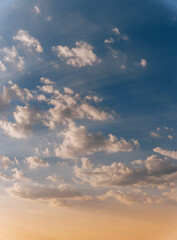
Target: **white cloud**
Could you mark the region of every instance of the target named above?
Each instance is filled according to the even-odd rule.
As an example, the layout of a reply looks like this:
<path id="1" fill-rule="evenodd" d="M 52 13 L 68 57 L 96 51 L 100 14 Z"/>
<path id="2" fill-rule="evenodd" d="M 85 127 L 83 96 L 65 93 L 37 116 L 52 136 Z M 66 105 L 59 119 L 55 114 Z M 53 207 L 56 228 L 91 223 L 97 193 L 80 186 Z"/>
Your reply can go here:
<path id="1" fill-rule="evenodd" d="M 2 72 L 6 71 L 6 67 L 2 62 L 1 60 L 0 63 L 0 72 Z"/>
<path id="2" fill-rule="evenodd" d="M 77 41 L 76 43 L 76 47 L 71 49 L 68 48 L 70 47 L 64 46 L 59 45 L 61 46 L 52 47 L 52 50 L 56 52 L 58 57 L 62 59 L 64 62 L 65 60 L 68 65 L 71 65 L 75 67 L 83 67 L 88 65 L 91 66 L 95 63 L 100 61 L 96 55 L 93 51 L 93 46 L 85 42 L 81 41 Z"/>
<path id="3" fill-rule="evenodd" d="M 141 59 L 140 64 L 142 67 L 146 67 L 147 65 L 147 60 L 143 59 Z"/>
<path id="4" fill-rule="evenodd" d="M 109 44 L 110 43 L 114 43 L 114 40 L 111 36 L 109 39 L 105 39 L 104 42 L 104 43 Z"/>
<path id="5" fill-rule="evenodd" d="M 6 169 L 10 166 L 14 164 L 14 162 L 13 162 L 6 156 L 4 156 L 0 155 L 0 160 L 2 163 L 3 168 Z"/>
<path id="6" fill-rule="evenodd" d="M 40 10 L 38 6 L 36 5 L 35 4 L 33 9 L 34 11 L 37 15 L 40 14 Z"/>
<path id="7" fill-rule="evenodd" d="M 15 46 L 10 47 L 12 48 L 8 47 L 10 48 L 5 47 L 1 49 L 0 50 L 0 51 L 3 55 L 3 61 L 5 61 L 5 62 L 13 64 L 13 66 L 17 67 L 20 71 L 24 69 L 25 61 L 24 62 L 24 57 L 20 56 L 19 55 L 15 47 Z M 3 66 L 4 65 L 0 66 L 3 67 Z"/>
<path id="8" fill-rule="evenodd" d="M 43 52 L 43 49 L 39 41 L 33 37 L 31 37 L 27 31 L 21 29 L 21 30 L 18 31 L 17 35 L 12 38 L 15 40 L 21 41 L 24 47 L 29 48 L 34 48 L 36 52 L 40 52 L 39 53 Z"/>
<path id="9" fill-rule="evenodd" d="M 21 138 L 25 138 L 32 133 L 32 129 L 39 117 L 35 112 L 31 110 L 29 106 L 23 106 L 25 107 L 19 106 L 17 106 L 15 111 L 14 114 L 15 123 L 9 122 L 6 120 L 0 120 L 0 129 L 1 127 L 4 131 L 4 133 L 14 138 L 21 139 Z"/>
<path id="10" fill-rule="evenodd" d="M 74 93 L 74 91 L 70 88 L 64 87 L 64 91 L 65 93 L 73 95 Z"/>
<path id="11" fill-rule="evenodd" d="M 157 147 L 153 149 L 153 151 L 167 157 L 169 157 L 173 159 L 176 159 L 177 161 L 177 151 L 175 151 L 165 150 L 159 147 Z"/>
<path id="12" fill-rule="evenodd" d="M 112 29 L 112 30 L 116 35 L 120 35 L 120 33 L 119 29 L 115 27 L 115 28 Z"/>
<path id="13" fill-rule="evenodd" d="M 25 161 L 29 166 L 30 169 L 36 169 L 38 167 L 49 167 L 49 163 L 45 162 L 41 159 L 36 156 L 29 156 L 31 157 L 27 157 L 25 160 Z"/>
<path id="14" fill-rule="evenodd" d="M 76 176 L 84 182 L 89 182 L 92 186 L 117 187 L 136 187 L 151 186 L 151 187 L 155 186 L 159 188 L 163 187 L 176 186 L 177 184 L 177 166 L 168 160 L 167 159 L 163 159 L 155 155 L 152 155 L 143 161 L 141 160 L 135 161 L 130 165 L 125 164 L 120 162 L 118 163 L 114 162 L 113 164 L 109 165 L 103 165 L 99 167 L 95 168 L 94 167 L 84 168 L 82 163 L 82 167 L 75 166 L 74 169 Z"/>
<path id="15" fill-rule="evenodd" d="M 87 155 L 96 152 L 104 151 L 108 153 L 125 152 L 129 152 L 133 150 L 133 148 L 134 144 L 127 142 L 123 139 L 118 140 L 115 135 L 109 134 L 108 137 L 104 137 L 101 133 L 88 133 L 85 127 L 83 126 L 77 127 L 73 122 L 69 124 L 68 129 L 66 129 L 62 132 L 59 134 L 63 136 L 63 140 L 62 144 L 58 146 L 55 150 L 56 156 L 63 158 L 72 158 L 70 159 L 76 158 L 79 156 Z"/>
<path id="16" fill-rule="evenodd" d="M 48 85 L 48 84 L 52 84 L 51 85 L 55 83 L 53 82 L 48 78 L 42 77 L 40 79 L 41 82 Z"/>

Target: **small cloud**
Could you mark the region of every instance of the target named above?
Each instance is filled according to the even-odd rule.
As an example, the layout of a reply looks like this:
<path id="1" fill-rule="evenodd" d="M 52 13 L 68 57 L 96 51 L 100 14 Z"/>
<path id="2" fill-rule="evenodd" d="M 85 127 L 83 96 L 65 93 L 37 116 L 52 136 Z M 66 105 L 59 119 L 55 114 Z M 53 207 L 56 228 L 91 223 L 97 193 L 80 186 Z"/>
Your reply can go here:
<path id="1" fill-rule="evenodd" d="M 151 131 L 150 133 L 151 137 L 157 138 L 161 138 L 163 137 L 159 134 L 155 132 Z"/>
<path id="2" fill-rule="evenodd" d="M 92 46 L 86 42 L 82 41 L 77 41 L 76 43 L 76 47 L 71 49 L 69 47 L 60 45 L 55 47 L 54 45 L 52 48 L 52 50 L 57 53 L 57 56 L 62 60 L 66 62 L 66 64 L 71 65 L 74 67 L 78 67 L 91 66 L 95 63 L 101 61 L 96 55 L 93 51 L 93 46 Z"/>
<path id="3" fill-rule="evenodd" d="M 120 33 L 119 29 L 115 27 L 115 28 L 112 29 L 112 30 L 116 35 L 120 35 Z"/>
<path id="4" fill-rule="evenodd" d="M 13 37 L 13 40 L 17 41 L 21 41 L 24 47 L 29 48 L 34 48 L 36 52 L 40 53 L 43 52 L 43 49 L 39 41 L 33 37 L 29 35 L 30 34 L 26 31 L 21 29 L 21 30 L 18 31 L 16 36 Z"/>
<path id="5" fill-rule="evenodd" d="M 173 138 L 173 136 L 169 134 L 168 137 L 171 141 Z"/>
<path id="6" fill-rule="evenodd" d="M 33 9 L 34 11 L 37 15 L 40 14 L 40 10 L 38 6 L 36 5 L 35 4 Z"/>
<path id="7" fill-rule="evenodd" d="M 110 43 L 114 43 L 114 40 L 111 36 L 109 39 L 105 39 L 104 42 L 104 43 L 109 44 Z"/>
<path id="8" fill-rule="evenodd" d="M 142 67 L 146 67 L 147 63 L 148 62 L 144 59 L 141 59 L 140 64 Z"/>

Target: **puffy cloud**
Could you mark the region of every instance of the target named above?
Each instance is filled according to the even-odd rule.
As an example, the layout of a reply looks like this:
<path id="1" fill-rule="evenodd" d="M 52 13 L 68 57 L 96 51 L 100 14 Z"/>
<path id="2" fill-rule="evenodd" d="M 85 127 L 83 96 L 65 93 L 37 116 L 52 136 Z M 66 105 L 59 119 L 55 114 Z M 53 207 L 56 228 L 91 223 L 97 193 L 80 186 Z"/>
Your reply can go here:
<path id="1" fill-rule="evenodd" d="M 110 43 L 114 43 L 114 40 L 111 36 L 109 39 L 105 39 L 104 42 L 104 43 L 109 44 Z"/>
<path id="2" fill-rule="evenodd" d="M 15 46 L 10 47 L 12 48 L 8 47 L 10 48 L 5 47 L 1 49 L 0 50 L 0 51 L 3 55 L 3 61 L 6 61 L 4 62 L 10 63 L 17 67 L 19 70 L 23 70 L 24 68 L 25 63 L 24 61 L 24 57 L 20 56 L 19 55 L 15 47 Z"/>
<path id="3" fill-rule="evenodd" d="M 119 29 L 115 27 L 115 28 L 112 29 L 112 30 L 116 35 L 120 35 L 120 33 Z"/>
<path id="4" fill-rule="evenodd" d="M 17 106 L 15 111 L 14 114 L 15 123 L 9 122 L 5 120 L 0 120 L 0 129 L 1 127 L 4 131 L 4 133 L 14 138 L 20 139 L 22 138 L 26 138 L 30 133 L 31 135 L 32 131 L 34 125 L 37 121 L 39 119 L 39 115 L 32 111 L 29 106 L 23 106 L 25 107 L 20 106 Z"/>
<path id="5" fill-rule="evenodd" d="M 95 62 L 99 62 L 100 61 L 96 55 L 93 51 L 93 46 L 85 42 L 81 41 L 77 41 L 76 43 L 76 47 L 71 49 L 69 49 L 69 47 L 60 45 L 55 47 L 52 47 L 52 50 L 56 52 L 58 57 L 62 59 L 64 62 L 65 60 L 68 65 L 71 65 L 75 67 L 83 67 L 88 65 L 92 66 Z"/>
<path id="6" fill-rule="evenodd" d="M 49 167 L 49 163 L 46 162 L 36 156 L 29 156 L 31 157 L 27 157 L 25 160 L 25 161 L 29 166 L 30 169 L 36 169 L 38 167 Z"/>
<path id="7" fill-rule="evenodd" d="M 157 147 L 153 149 L 153 151 L 167 157 L 169 157 L 173 159 L 176 159 L 177 161 L 177 151 L 175 151 L 165 150 L 159 147 Z"/>
<path id="8" fill-rule="evenodd" d="M 40 80 L 42 83 L 47 84 L 54 84 L 54 82 L 52 82 L 49 78 L 41 77 Z"/>
<path id="9" fill-rule="evenodd" d="M 147 60 L 143 59 L 141 59 L 140 64 L 142 67 L 146 67 L 147 65 Z"/>
<path id="10" fill-rule="evenodd" d="M 101 133 L 93 134 L 95 133 L 88 133 L 85 127 L 83 126 L 77 127 L 73 122 L 69 124 L 68 129 L 66 129 L 60 134 L 64 137 L 62 144 L 58 146 L 55 150 L 56 156 L 63 158 L 71 158 L 71 159 L 84 155 L 92 154 L 95 152 L 104 151 L 108 153 L 125 152 L 129 152 L 133 150 L 133 148 L 134 144 L 127 142 L 123 139 L 118 140 L 115 135 L 109 134 L 109 136 L 108 137 L 104 137 Z"/>
<path id="11" fill-rule="evenodd" d="M 65 93 L 73 95 L 74 93 L 74 91 L 70 88 L 64 87 L 64 91 Z"/>
<path id="12" fill-rule="evenodd" d="M 13 168 L 11 171 L 15 173 L 12 175 L 12 180 L 19 180 L 23 181 L 30 180 L 26 177 L 25 177 L 22 171 L 23 170 L 16 169 L 18 168 Z"/>
<path id="13" fill-rule="evenodd" d="M 11 165 L 12 165 L 15 163 L 13 162 L 6 156 L 0 155 L 0 160 L 2 163 L 3 168 L 6 169 Z"/>
<path id="14" fill-rule="evenodd" d="M 43 52 L 43 49 L 39 41 L 33 37 L 29 35 L 30 34 L 26 31 L 21 29 L 21 30 L 18 31 L 17 35 L 12 38 L 15 40 L 21 41 L 24 47 L 29 48 L 34 48 L 36 52 L 40 52 L 39 53 Z"/>
<path id="15" fill-rule="evenodd" d="M 33 9 L 34 11 L 37 15 L 40 14 L 40 10 L 38 6 L 36 5 L 35 4 Z"/>
<path id="16" fill-rule="evenodd" d="M 43 114 L 43 124 L 47 126 L 52 129 L 53 129 L 58 125 L 65 124 L 72 120 L 77 119 L 82 119 L 86 118 L 86 119 L 102 121 L 109 119 L 112 119 L 112 115 L 89 104 L 84 100 L 86 99 L 82 99 L 76 95 L 75 96 L 71 96 L 68 94 L 62 94 L 58 91 L 53 89 L 51 85 L 46 85 L 39 89 L 44 92 L 50 93 L 55 95 L 48 101 L 48 105 L 52 105 L 55 107 L 52 107 Z M 96 99 L 96 95 L 94 99 L 95 101 Z"/>
<path id="17" fill-rule="evenodd" d="M 67 184 L 60 184 L 60 185 L 56 187 L 27 184 L 25 184 L 15 183 L 13 186 L 5 190 L 11 195 L 11 196 L 28 200 L 35 200 L 46 201 L 53 206 L 70 206 L 70 203 L 68 203 L 68 199 L 69 201 L 73 200 L 75 201 L 82 200 L 88 200 L 91 198 L 90 197 L 86 195 L 87 196 L 82 195 L 80 191 L 75 190 L 74 188 Z"/>
<path id="18" fill-rule="evenodd" d="M 117 187 L 140 186 L 138 187 L 147 186 L 155 186 L 160 188 L 163 187 L 176 186 L 177 182 L 177 166 L 168 160 L 160 158 L 156 155 L 152 155 L 143 161 L 141 160 L 135 161 L 130 165 L 125 164 L 120 162 L 118 163 L 114 162 L 113 164 L 109 165 L 102 165 L 101 167 L 93 168 L 84 168 L 82 163 L 82 167 L 75 166 L 74 169 L 76 176 L 84 182 L 87 182 L 94 186 L 100 186 L 111 187 L 109 186 Z"/>

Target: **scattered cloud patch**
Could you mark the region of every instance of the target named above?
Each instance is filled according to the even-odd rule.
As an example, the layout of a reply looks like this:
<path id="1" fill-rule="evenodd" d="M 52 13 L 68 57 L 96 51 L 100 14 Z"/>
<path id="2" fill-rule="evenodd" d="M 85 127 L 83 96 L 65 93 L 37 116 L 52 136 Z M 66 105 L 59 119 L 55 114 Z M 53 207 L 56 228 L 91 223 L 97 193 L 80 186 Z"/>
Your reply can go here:
<path id="1" fill-rule="evenodd" d="M 43 49 L 39 41 L 33 37 L 29 35 L 30 34 L 26 31 L 21 29 L 17 32 L 17 35 L 12 38 L 16 41 L 18 41 L 22 42 L 23 46 L 28 49 L 33 48 L 34 48 L 36 52 L 41 53 L 43 52 Z"/>
<path id="2" fill-rule="evenodd" d="M 69 47 L 60 45 L 55 47 L 52 47 L 52 50 L 57 53 L 57 56 L 62 60 L 66 62 L 66 64 L 71 65 L 74 67 L 78 67 L 91 66 L 95 63 L 100 61 L 96 55 L 93 51 L 93 46 L 92 46 L 86 42 L 82 41 L 77 41 L 76 43 L 76 47 L 71 49 Z"/>

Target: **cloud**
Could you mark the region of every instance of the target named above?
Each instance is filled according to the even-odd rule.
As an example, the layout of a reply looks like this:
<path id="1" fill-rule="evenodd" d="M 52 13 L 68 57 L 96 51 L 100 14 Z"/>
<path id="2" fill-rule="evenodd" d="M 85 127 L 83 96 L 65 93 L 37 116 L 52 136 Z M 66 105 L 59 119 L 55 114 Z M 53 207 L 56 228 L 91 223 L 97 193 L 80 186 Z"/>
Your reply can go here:
<path id="1" fill-rule="evenodd" d="M 104 200 L 108 198 L 112 198 L 117 200 L 118 201 L 128 205 L 137 204 L 141 203 L 144 204 L 150 204 L 155 202 L 158 203 L 162 201 L 162 199 L 161 198 L 155 199 L 157 198 L 147 196 L 147 194 L 146 193 L 142 193 L 141 191 L 137 189 L 137 190 L 126 191 L 116 190 L 111 190 L 107 192 L 103 195 L 98 196 L 97 198 L 103 201 Z"/>
<path id="2" fill-rule="evenodd" d="M 55 47 L 52 47 L 52 50 L 57 53 L 57 56 L 67 63 L 65 64 L 71 65 L 75 67 L 78 67 L 91 66 L 95 63 L 100 61 L 96 55 L 93 51 L 93 46 L 85 42 L 81 41 L 77 41 L 76 43 L 76 47 L 71 49 L 69 49 L 69 47 L 60 45 Z"/>
<path id="3" fill-rule="evenodd" d="M 48 78 L 42 77 L 41 76 L 40 81 L 45 84 L 49 84 L 53 85 L 55 83 L 53 82 Z"/>
<path id="4" fill-rule="evenodd" d="M 142 67 L 146 67 L 147 65 L 147 60 L 143 59 L 141 59 L 140 64 Z"/>
<path id="5" fill-rule="evenodd" d="M 116 35 L 120 35 L 120 33 L 119 29 L 115 27 L 115 28 L 112 29 L 112 30 Z"/>
<path id="6" fill-rule="evenodd" d="M 34 11 L 37 15 L 40 14 L 40 10 L 38 6 L 36 5 L 35 4 L 33 9 Z"/>
<path id="7" fill-rule="evenodd" d="M 36 156 L 29 156 L 31 157 L 27 157 L 25 160 L 25 161 L 29 166 L 30 169 L 36 169 L 38 167 L 49 167 L 49 163 L 46 162 Z"/>
<path id="8" fill-rule="evenodd" d="M 56 207 L 63 206 L 68 206 L 72 205 L 67 201 L 75 200 L 74 201 L 88 200 L 91 198 L 90 197 L 86 195 L 86 196 L 82 195 L 80 191 L 75 190 L 73 187 L 68 184 L 61 184 L 56 187 L 46 186 L 28 184 L 16 183 L 11 187 L 6 189 L 6 190 L 11 196 L 28 200 L 39 201 L 46 201 L 51 205 Z"/>
<path id="9" fill-rule="evenodd" d="M 0 72 L 2 72 L 6 71 L 6 67 L 2 62 L 1 60 L 0 63 Z"/>
<path id="10" fill-rule="evenodd" d="M 76 176 L 84 182 L 90 183 L 93 186 L 116 187 L 140 187 L 149 186 L 153 187 L 155 186 L 159 188 L 163 187 L 176 186 L 177 184 L 177 166 L 167 159 L 163 159 L 155 155 L 153 155 L 144 160 L 145 161 L 140 160 L 132 162 L 131 165 L 128 165 L 120 162 L 118 163 L 115 162 L 110 165 L 103 165 L 99 167 L 95 168 L 94 167 L 90 168 L 83 168 L 83 162 L 81 167 L 75 166 L 74 169 Z"/>
<path id="11" fill-rule="evenodd" d="M 10 166 L 14 164 L 14 162 L 13 162 L 6 156 L 0 155 L 0 160 L 2 163 L 3 168 L 6 169 Z"/>
<path id="12" fill-rule="evenodd" d="M 21 30 L 18 31 L 17 35 L 12 38 L 15 40 L 21 41 L 24 47 L 29 48 L 34 48 L 36 52 L 40 53 L 43 52 L 43 49 L 39 41 L 33 37 L 31 37 L 27 31 L 21 29 Z"/>
<path id="13" fill-rule="evenodd" d="M 2 128 L 3 129 L 5 134 L 18 139 L 25 138 L 32 133 L 32 130 L 34 125 L 37 121 L 39 119 L 39 115 L 37 114 L 32 110 L 31 110 L 29 106 L 23 106 L 25 107 L 19 106 L 17 106 L 15 111 L 14 114 L 15 123 L 9 122 L 6 120 L 0 120 L 0 128 Z"/>
<path id="14" fill-rule="evenodd" d="M 72 158 L 70 159 L 76 158 L 79 156 L 87 155 L 92 154 L 95 152 L 98 152 L 103 151 L 110 154 L 110 153 L 123 152 L 129 152 L 133 150 L 134 143 L 126 142 L 122 137 L 119 141 L 114 135 L 110 134 L 109 134 L 107 138 L 100 133 L 93 134 L 95 133 L 88 133 L 85 127 L 81 126 L 77 127 L 73 122 L 68 125 L 68 129 L 65 129 L 62 133 L 61 131 L 60 135 L 63 136 L 63 140 L 62 144 L 58 146 L 55 150 L 56 156 L 63 158 Z"/>
<path id="15" fill-rule="evenodd" d="M 80 98 L 78 94 L 71 96 L 71 92 L 73 95 L 73 93 L 72 89 L 64 88 L 64 92 L 68 94 L 62 94 L 58 91 L 54 89 L 51 85 L 45 85 L 40 88 L 41 91 L 48 93 L 55 94 L 48 101 L 49 106 L 50 105 L 54 105 L 50 109 L 43 113 L 42 120 L 43 124 L 47 126 L 51 129 L 53 129 L 57 126 L 60 126 L 61 124 L 65 124 L 75 119 L 84 119 L 84 118 L 96 121 L 103 121 L 114 118 L 111 114 L 97 108 L 93 106 L 88 103 L 87 102 L 85 98 Z M 41 95 L 40 99 L 46 100 Z M 94 101 L 98 100 L 95 95 L 94 100 Z"/>
<path id="16" fill-rule="evenodd" d="M 70 88 L 64 87 L 64 91 L 65 93 L 73 95 L 74 93 L 74 91 Z"/>
<path id="17" fill-rule="evenodd" d="M 111 36 L 109 39 L 105 39 L 104 42 L 105 43 L 107 44 L 114 43 L 114 40 Z"/>
<path id="18" fill-rule="evenodd" d="M 173 159 L 177 160 L 177 151 L 175 151 L 165 150 L 159 147 L 157 147 L 153 149 L 153 151 L 167 157 L 169 157 Z"/>
<path id="19" fill-rule="evenodd" d="M 151 137 L 158 138 L 162 138 L 162 136 L 158 133 L 151 131 L 150 133 Z"/>
<path id="20" fill-rule="evenodd" d="M 0 48 L 0 53 L 2 53 L 3 57 L 3 61 L 9 63 L 13 64 L 13 66 L 17 67 L 20 71 L 24 69 L 25 61 L 24 62 L 24 57 L 20 56 L 19 56 L 18 52 L 15 47 L 15 46 L 10 47 L 12 48 L 8 47 L 10 48 L 5 47 L 1 49 Z M 4 64 L 2 62 L 1 67 L 1 72 L 4 68 L 4 72 L 6 69 L 5 69 L 6 67 L 5 66 L 3 67 Z"/>

